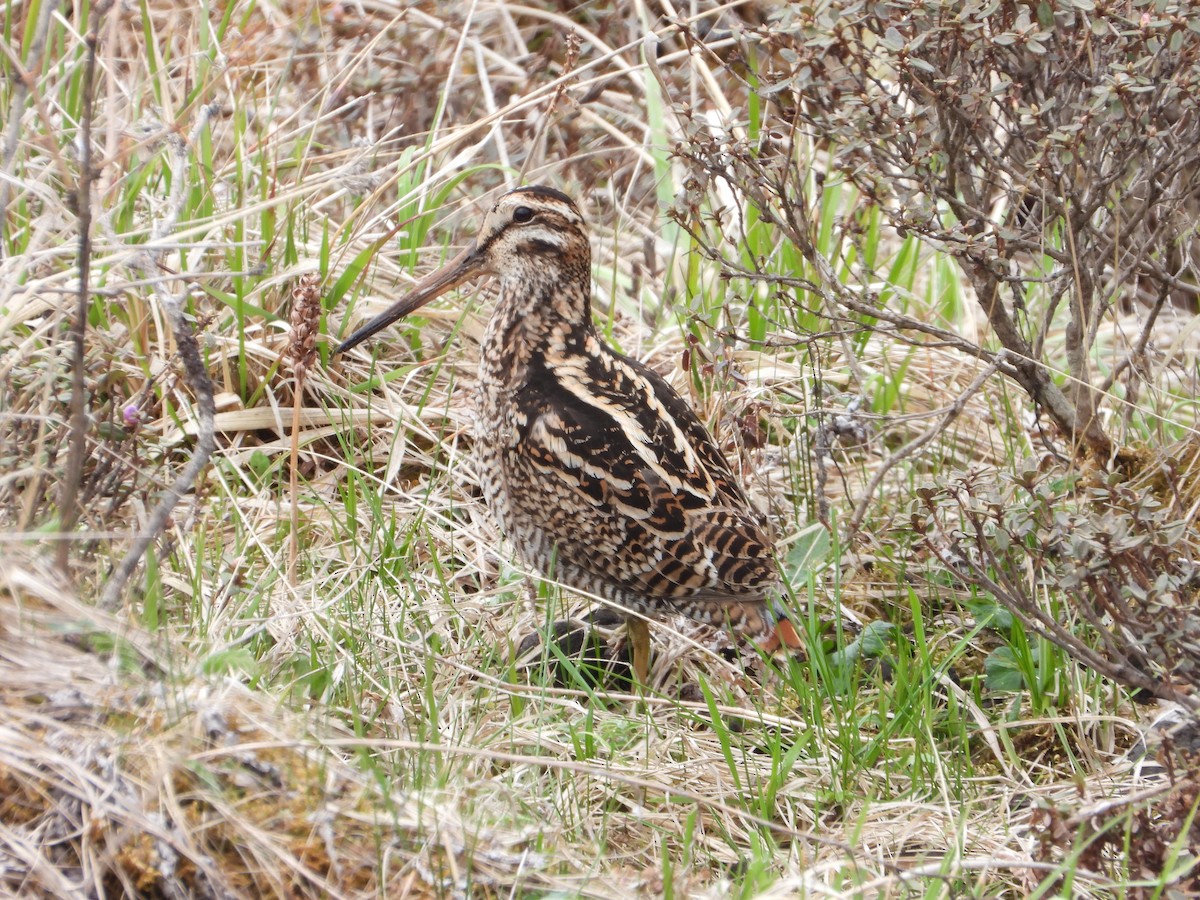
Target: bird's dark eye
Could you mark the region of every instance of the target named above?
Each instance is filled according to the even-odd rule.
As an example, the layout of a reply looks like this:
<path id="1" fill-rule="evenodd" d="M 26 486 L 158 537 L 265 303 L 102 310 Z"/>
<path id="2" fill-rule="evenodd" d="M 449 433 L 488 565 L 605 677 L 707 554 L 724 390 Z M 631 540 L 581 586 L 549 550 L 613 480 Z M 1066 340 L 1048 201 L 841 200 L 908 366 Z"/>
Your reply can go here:
<path id="1" fill-rule="evenodd" d="M 518 224 L 529 223 L 534 217 L 534 210 L 526 206 L 520 206 L 513 211 L 512 221 Z"/>

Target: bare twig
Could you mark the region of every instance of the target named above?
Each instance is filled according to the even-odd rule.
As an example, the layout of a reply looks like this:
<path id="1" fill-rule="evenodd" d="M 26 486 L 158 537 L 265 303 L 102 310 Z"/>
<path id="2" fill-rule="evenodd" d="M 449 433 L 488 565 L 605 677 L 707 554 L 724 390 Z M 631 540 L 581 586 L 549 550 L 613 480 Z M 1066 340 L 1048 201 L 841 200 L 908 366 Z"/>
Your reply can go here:
<path id="1" fill-rule="evenodd" d="M 996 359 L 982 371 L 950 405 L 943 410 L 939 419 L 924 432 L 895 451 L 879 466 L 857 502 L 843 538 L 843 545 L 850 546 L 863 522 L 874 494 L 890 470 L 900 462 L 910 456 L 938 435 L 955 419 L 960 415 L 970 397 L 977 393 L 1005 362 L 1006 351 L 1002 350 L 996 354 Z"/>
<path id="2" fill-rule="evenodd" d="M 78 494 L 86 451 L 88 424 L 85 377 L 85 344 L 88 308 L 90 301 L 90 273 L 92 208 L 91 204 L 92 172 L 91 134 L 94 108 L 94 86 L 97 49 L 100 25 L 104 18 L 103 6 L 99 3 L 93 10 L 90 29 L 86 38 L 86 54 L 82 92 L 83 109 L 80 126 L 80 171 L 76 193 L 79 238 L 77 299 L 75 319 L 71 327 L 71 341 L 73 352 L 70 409 L 70 444 L 59 504 L 60 532 L 65 535 L 73 531 L 79 516 Z M 68 571 L 71 544 L 68 539 L 57 542 L 55 554 L 56 565 L 65 575 Z"/>
<path id="3" fill-rule="evenodd" d="M 1146 316 L 1141 330 L 1133 346 L 1113 368 L 1109 374 L 1097 389 L 1101 394 L 1106 394 L 1127 369 L 1132 365 L 1134 361 L 1142 358 L 1158 317 L 1170 296 L 1170 284 L 1165 281 L 1161 283 L 1159 293 Z"/>
<path id="4" fill-rule="evenodd" d="M 214 416 L 215 412 L 213 386 L 203 362 L 191 324 L 184 313 L 186 293 L 163 303 L 184 366 L 186 378 L 196 395 L 198 411 L 198 431 L 197 442 L 191 459 L 158 503 L 144 528 L 104 586 L 99 605 L 107 611 L 115 608 L 128 581 L 150 545 L 165 529 L 175 506 L 191 487 L 207 463 L 215 446 Z"/>
<path id="5" fill-rule="evenodd" d="M 184 311 L 187 287 L 178 295 L 171 295 L 162 282 L 155 282 L 156 294 L 166 314 L 184 366 L 186 378 L 196 397 L 198 416 L 197 442 L 191 459 L 158 503 L 147 523 L 105 585 L 100 601 L 101 608 L 110 609 L 116 606 L 127 583 L 150 545 L 164 531 L 178 501 L 188 492 L 207 463 L 215 446 L 215 407 L 213 386 L 203 362 L 192 326 Z M 173 180 L 166 215 L 156 223 L 149 250 L 135 257 L 133 265 L 149 278 L 156 267 L 156 260 L 166 251 L 156 248 L 174 229 L 181 214 L 186 193 L 188 158 L 188 144 L 193 144 L 212 116 L 214 107 L 202 106 L 187 142 L 178 141 L 173 147 L 178 167 Z"/>

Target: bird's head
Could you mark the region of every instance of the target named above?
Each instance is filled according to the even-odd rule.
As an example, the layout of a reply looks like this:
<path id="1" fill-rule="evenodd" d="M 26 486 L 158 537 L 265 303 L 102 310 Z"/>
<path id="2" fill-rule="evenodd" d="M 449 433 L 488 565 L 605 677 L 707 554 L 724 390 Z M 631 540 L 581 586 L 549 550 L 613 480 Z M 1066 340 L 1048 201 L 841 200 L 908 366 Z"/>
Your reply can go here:
<path id="1" fill-rule="evenodd" d="M 530 186 L 513 190 L 501 196 L 485 218 L 476 240 L 445 266 L 422 279 L 408 295 L 350 335 L 337 349 L 337 354 L 348 350 L 385 327 L 456 287 L 481 275 L 494 274 L 507 281 L 521 282 L 532 288 L 546 284 L 578 283 L 586 296 L 590 263 L 590 247 L 582 216 L 572 200 L 557 190 L 542 186 Z"/>

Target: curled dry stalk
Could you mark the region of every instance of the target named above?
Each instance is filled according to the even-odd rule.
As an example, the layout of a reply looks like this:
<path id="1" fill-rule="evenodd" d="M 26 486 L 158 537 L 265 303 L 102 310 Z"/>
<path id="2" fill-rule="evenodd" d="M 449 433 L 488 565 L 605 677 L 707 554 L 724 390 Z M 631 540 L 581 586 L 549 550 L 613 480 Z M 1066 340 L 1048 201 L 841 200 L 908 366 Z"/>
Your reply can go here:
<path id="1" fill-rule="evenodd" d="M 294 376 L 293 417 L 290 441 L 290 466 L 289 481 L 290 503 L 290 526 L 288 579 L 291 586 L 296 586 L 299 549 L 298 453 L 305 379 L 316 357 L 316 338 L 319 332 L 321 303 L 319 290 L 320 278 L 315 272 L 303 275 L 298 285 L 292 292 L 290 321 L 291 331 L 287 355 L 292 362 Z"/>

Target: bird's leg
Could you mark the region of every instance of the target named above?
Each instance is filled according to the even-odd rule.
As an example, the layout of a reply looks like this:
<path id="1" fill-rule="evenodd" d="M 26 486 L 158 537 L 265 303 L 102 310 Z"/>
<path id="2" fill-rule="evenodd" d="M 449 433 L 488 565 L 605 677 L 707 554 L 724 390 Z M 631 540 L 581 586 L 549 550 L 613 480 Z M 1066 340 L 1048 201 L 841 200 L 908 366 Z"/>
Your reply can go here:
<path id="1" fill-rule="evenodd" d="M 650 652 L 648 623 L 645 619 L 634 615 L 629 615 L 626 619 L 627 638 L 630 645 L 632 667 L 635 681 L 639 691 L 645 691 L 649 685 L 649 656 Z"/>

